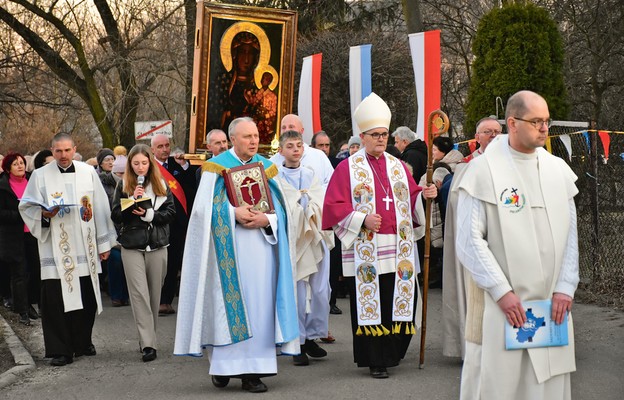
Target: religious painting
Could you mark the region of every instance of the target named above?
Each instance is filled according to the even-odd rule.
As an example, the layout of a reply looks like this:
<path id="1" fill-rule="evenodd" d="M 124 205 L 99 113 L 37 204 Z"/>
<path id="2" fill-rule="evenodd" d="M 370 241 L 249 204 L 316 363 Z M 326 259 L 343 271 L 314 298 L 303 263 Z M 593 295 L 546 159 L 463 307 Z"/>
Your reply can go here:
<path id="1" fill-rule="evenodd" d="M 250 117 L 255 121 L 259 131 L 261 152 L 268 152 L 273 144 L 276 149 L 279 133 L 279 122 L 283 116 L 291 112 L 293 95 L 297 15 L 294 11 L 220 4 L 206 2 L 198 3 L 193 80 L 193 94 L 191 107 L 190 152 L 206 151 L 205 134 L 212 129 L 222 129 L 227 133 L 230 122 L 239 117 Z"/>

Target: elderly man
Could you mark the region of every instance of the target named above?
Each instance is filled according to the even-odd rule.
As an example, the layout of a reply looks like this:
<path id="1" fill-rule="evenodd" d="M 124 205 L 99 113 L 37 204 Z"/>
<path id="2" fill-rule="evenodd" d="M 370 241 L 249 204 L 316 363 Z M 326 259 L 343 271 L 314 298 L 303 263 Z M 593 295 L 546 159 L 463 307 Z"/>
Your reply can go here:
<path id="1" fill-rule="evenodd" d="M 417 138 L 416 133 L 406 126 L 399 126 L 392 134 L 395 141 L 395 146 L 401 153 L 400 159 L 412 167 L 413 172 L 412 175 L 415 181 L 416 182 L 420 182 L 421 177 L 425 174 L 427 166 L 427 146 L 424 141 Z"/>
<path id="2" fill-rule="evenodd" d="M 333 172 L 333 168 L 328 158 L 325 153 L 304 143 L 304 150 L 301 162 L 301 166 L 312 168 L 317 176 L 322 187 L 326 188 Z M 281 131 L 294 130 L 302 134 L 303 134 L 304 128 L 301 120 L 296 114 L 288 114 L 282 118 L 281 125 Z M 269 160 L 278 165 L 282 165 L 284 161 L 284 157 L 281 154 L 277 153 Z"/>
<path id="3" fill-rule="evenodd" d="M 342 243 L 343 275 L 347 277 L 350 296 L 354 359 L 359 367 L 369 367 L 372 378 L 388 378 L 387 368 L 397 366 L 406 353 L 411 337 L 415 332 L 415 323 L 419 309 L 416 299 L 420 300 L 417 276 L 420 270 L 415 240 L 424 233 L 424 214 L 421 192 L 428 198 L 434 198 L 438 192 L 434 184 L 424 189 L 416 184 L 404 163 L 385 152 L 388 139 L 391 113 L 386 103 L 374 92 L 361 102 L 354 114 L 354 118 L 361 132 L 362 148 L 338 166 L 328 186 L 323 209 L 323 229 L 333 228 Z M 413 229 L 414 225 L 422 228 L 416 234 Z"/>
<path id="4" fill-rule="evenodd" d="M 100 262 L 107 259 L 111 249 L 116 243 L 116 232 L 110 217 L 108 198 L 95 169 L 81 162 L 73 162 L 76 148 L 71 135 L 60 133 L 53 137 L 51 150 L 55 160 L 33 172 L 19 206 L 21 216 L 33 236 L 37 238 L 41 265 L 41 297 L 40 302 L 46 357 L 52 357 L 51 366 L 62 366 L 73 363 L 73 357 L 97 355 L 91 339 L 96 312 L 102 312 L 98 273 L 102 273 Z M 82 205 L 84 209 L 82 214 L 78 205 Z"/>
<path id="5" fill-rule="evenodd" d="M 196 166 L 192 165 L 181 156 L 171 157 L 170 139 L 165 135 L 156 133 L 151 140 L 151 148 L 156 160 L 161 167 L 161 172 L 167 183 L 173 195 L 176 208 L 176 218 L 170 225 L 170 245 L 167 255 L 167 273 L 161 294 L 159 315 L 166 315 L 176 313 L 172 305 L 177 289 L 177 280 L 181 265 L 189 215 L 193 205 L 197 185 L 195 175 Z M 176 162 L 183 159 L 183 164 Z"/>
<path id="6" fill-rule="evenodd" d="M 440 190 L 439 198 L 441 210 L 445 210 L 444 214 L 444 240 L 442 277 L 443 299 L 442 313 L 443 317 L 443 354 L 448 357 L 463 357 L 465 353 L 466 291 L 466 284 L 464 268 L 456 257 L 455 250 L 456 227 L 455 222 L 457 210 L 459 191 L 459 184 L 469 162 L 483 153 L 494 138 L 501 133 L 501 125 L 494 117 L 484 117 L 476 123 L 475 137 L 480 147 L 456 166 L 455 173 L 445 180 Z"/>
<path id="7" fill-rule="evenodd" d="M 233 148 L 203 164 L 204 173 L 190 221 L 188 239 L 185 250 L 174 353 L 178 355 L 202 355 L 203 348 L 207 346 L 213 385 L 224 388 L 232 378 L 242 378 L 242 390 L 255 393 L 267 391 L 267 387 L 259 378 L 277 374 L 276 346 L 279 345 L 282 353 L 294 355 L 299 354 L 299 331 L 292 262 L 289 250 L 288 231 L 295 223 L 287 222 L 279 184 L 273 179 L 278 173 L 276 166 L 258 154 L 259 134 L 255 123 L 248 116 L 232 120 L 228 131 Z M 261 212 L 246 204 L 236 207 L 231 205 L 222 174 L 224 170 L 244 165 L 258 163 L 264 169 L 275 212 Z"/>
<path id="8" fill-rule="evenodd" d="M 220 129 L 212 129 L 206 134 L 206 138 L 207 150 L 212 153 L 212 156 L 215 157 L 228 149 L 228 141 L 225 132 Z M 196 181 L 198 187 L 200 183 L 202 171 L 200 167 L 196 171 Z"/>
<path id="9" fill-rule="evenodd" d="M 565 161 L 548 153 L 543 147 L 547 138 L 551 120 L 547 103 L 540 95 L 529 91 L 520 91 L 509 98 L 505 116 L 509 134 L 498 138 L 489 145 L 485 154 L 470 163 L 459 185 L 459 207 L 457 211 L 457 255 L 475 283 L 468 287 L 468 313 L 466 321 L 466 351 L 461 382 L 461 399 L 501 399 L 512 398 L 520 400 L 571 399 L 570 372 L 575 371 L 574 339 L 571 317 L 564 319 L 571 309 L 574 295 L 579 280 L 576 211 L 573 197 L 578 193 L 575 183 L 576 177 Z M 569 345 L 505 351 L 505 326 L 523 327 L 528 317 L 526 301 L 547 300 L 551 302 L 548 315 L 535 314 L 558 325 L 567 324 Z"/>

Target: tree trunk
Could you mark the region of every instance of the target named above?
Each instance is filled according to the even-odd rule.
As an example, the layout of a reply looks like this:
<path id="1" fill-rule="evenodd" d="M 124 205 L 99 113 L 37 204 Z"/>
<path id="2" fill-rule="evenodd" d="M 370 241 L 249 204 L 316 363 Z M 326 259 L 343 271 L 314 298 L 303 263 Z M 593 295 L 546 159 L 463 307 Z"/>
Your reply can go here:
<path id="1" fill-rule="evenodd" d="M 402 4 L 403 12 L 407 28 L 408 34 L 411 33 L 421 32 L 424 31 L 424 26 L 421 13 L 420 6 L 420 0 L 402 0 Z"/>
<path id="2" fill-rule="evenodd" d="M 194 49 L 196 20 L 196 0 L 185 0 L 186 33 L 186 85 L 185 89 L 186 109 L 186 119 L 184 129 L 184 149 L 189 150 L 190 129 L 191 111 L 192 89 L 193 70 L 194 60 Z"/>

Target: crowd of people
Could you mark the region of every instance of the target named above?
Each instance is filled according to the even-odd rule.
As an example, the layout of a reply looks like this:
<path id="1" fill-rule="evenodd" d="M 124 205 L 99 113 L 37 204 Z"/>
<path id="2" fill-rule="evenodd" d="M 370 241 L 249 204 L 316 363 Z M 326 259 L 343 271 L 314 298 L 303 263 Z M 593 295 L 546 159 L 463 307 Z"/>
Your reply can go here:
<path id="1" fill-rule="evenodd" d="M 336 295 L 349 296 L 354 362 L 376 379 L 386 378 L 405 356 L 412 336 L 420 329 L 422 311 L 421 272 L 426 221 L 430 217 L 432 287 L 443 287 L 443 355 L 463 358 L 460 399 L 570 399 L 570 372 L 575 370 L 571 307 L 579 278 L 574 175 L 566 163 L 543 150 L 551 120 L 546 101 L 536 93 L 521 90 L 508 100 L 505 119 L 507 136 L 496 118 L 485 117 L 476 124 L 477 150 L 465 158 L 447 136 L 436 137 L 431 144 L 433 184 L 427 184 L 427 144 L 406 126 L 390 132 L 392 113 L 385 101 L 373 93 L 360 102 L 353 117 L 361 133 L 338 147 L 332 157 L 330 135 L 317 131 L 310 146 L 303 141 L 303 124 L 297 115 L 289 114 L 281 120 L 278 152 L 269 159 L 259 154 L 258 125 L 249 117 L 234 118 L 226 133 L 215 128 L 205 136 L 212 157 L 198 168 L 185 160 L 183 152 L 172 150 L 168 136 L 154 135 L 149 145 L 99 150 L 93 165 L 80 161 L 72 136 L 60 132 L 52 138 L 51 147 L 30 158 L 11 152 L 2 159 L 0 181 L 0 296 L 25 325 L 41 317 L 46 355 L 54 367 L 71 364 L 75 357 L 97 355 L 91 336 L 96 315 L 103 310 L 101 291 L 107 291 L 113 307 L 131 306 L 144 363 L 156 359 L 158 317 L 177 313 L 174 355 L 209 356 L 211 381 L 219 389 L 240 378 L 242 389 L 255 394 L 269 390 L 262 379 L 277 374 L 277 354 L 292 356 L 294 366 L 304 366 L 328 353 L 318 343 L 335 341 L 329 330 L 329 314 L 342 314 L 336 303 Z M 568 326 L 569 345 L 505 350 L 504 326 L 524 327 L 528 317 L 523 301 L 551 300 L 551 321 Z M 431 216 L 424 215 L 427 201 L 433 204 Z M 177 311 L 172 307 L 179 292 Z"/>

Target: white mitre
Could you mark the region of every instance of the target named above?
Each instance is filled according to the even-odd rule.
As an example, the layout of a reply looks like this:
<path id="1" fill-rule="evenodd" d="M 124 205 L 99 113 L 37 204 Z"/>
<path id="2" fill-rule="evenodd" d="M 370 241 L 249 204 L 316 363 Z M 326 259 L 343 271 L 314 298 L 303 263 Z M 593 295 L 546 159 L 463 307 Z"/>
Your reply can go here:
<path id="1" fill-rule="evenodd" d="M 353 117 L 361 132 L 366 132 L 372 129 L 379 128 L 384 128 L 389 129 L 391 118 L 391 112 L 387 104 L 376 94 L 373 92 L 363 100 L 356 109 Z"/>

